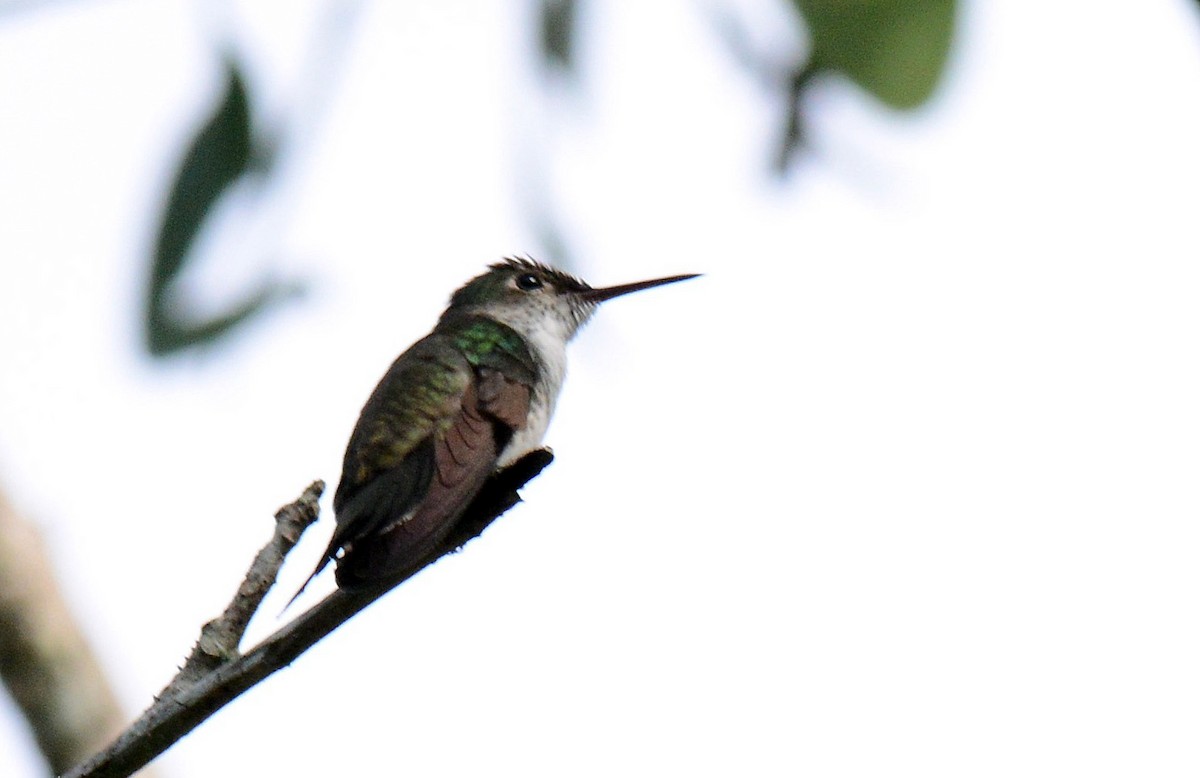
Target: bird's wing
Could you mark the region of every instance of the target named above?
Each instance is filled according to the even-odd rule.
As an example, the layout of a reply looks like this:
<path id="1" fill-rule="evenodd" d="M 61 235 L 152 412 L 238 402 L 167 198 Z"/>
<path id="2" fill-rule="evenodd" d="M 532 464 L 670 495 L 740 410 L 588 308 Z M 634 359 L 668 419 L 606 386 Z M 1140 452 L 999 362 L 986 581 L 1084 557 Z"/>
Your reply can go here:
<path id="1" fill-rule="evenodd" d="M 500 374 L 481 371 L 485 374 L 468 385 L 462 397 L 462 403 L 452 422 L 438 429 L 430 439 L 431 457 L 425 462 L 433 468 L 423 497 L 408 514 L 345 546 L 345 552 L 338 561 L 337 579 L 340 586 L 353 587 L 390 577 L 420 564 L 447 534 L 493 472 L 501 449 L 515 428 L 524 424 L 530 395 L 529 386 L 503 379 Z M 485 402 L 480 393 L 486 393 L 489 399 Z M 504 417 L 493 414 L 493 410 L 503 413 Z M 526 410 L 519 410 L 523 402 Z"/>
<path id="2" fill-rule="evenodd" d="M 339 586 L 361 585 L 390 576 L 421 560 L 445 535 L 494 470 L 499 453 L 515 431 L 525 424 L 538 369 L 519 335 L 496 321 L 480 318 L 458 323 L 450 333 L 436 330 L 397 359 L 365 405 L 348 447 L 334 504 L 338 522 L 335 533 L 311 580 L 343 548 L 337 572 Z"/>
<path id="3" fill-rule="evenodd" d="M 337 579 L 340 586 L 351 587 L 390 577 L 421 562 L 447 533 L 493 471 L 498 458 L 497 427 L 503 424 L 486 416 L 479 403 L 476 386 L 473 381 L 464 393 L 462 405 L 451 423 L 438 429 L 429 440 L 431 474 L 423 498 L 399 520 L 394 519 L 364 537 L 344 546 L 344 555 L 338 560 Z"/>
<path id="4" fill-rule="evenodd" d="M 337 526 L 317 566 L 290 601 L 294 601 L 313 578 L 337 557 L 338 549 L 348 549 L 358 542 L 409 516 L 428 492 L 436 471 L 435 440 L 443 427 L 449 426 L 460 413 L 464 398 L 474 379 L 474 370 L 466 359 L 435 333 L 414 344 L 393 362 L 364 406 L 345 452 L 342 476 L 333 499 Z"/>
<path id="5" fill-rule="evenodd" d="M 523 427 L 528 418 L 532 396 L 532 386 L 519 378 L 510 378 L 498 370 L 482 367 L 477 370 L 478 379 L 477 392 L 480 409 L 487 415 L 506 425 L 509 429 L 514 431 Z"/>
<path id="6" fill-rule="evenodd" d="M 468 361 L 435 333 L 417 342 L 393 363 L 365 404 L 345 452 L 342 477 L 333 500 L 337 519 L 333 549 L 382 530 L 388 524 L 402 519 L 425 497 L 435 469 L 434 439 L 456 421 L 475 376 Z"/>

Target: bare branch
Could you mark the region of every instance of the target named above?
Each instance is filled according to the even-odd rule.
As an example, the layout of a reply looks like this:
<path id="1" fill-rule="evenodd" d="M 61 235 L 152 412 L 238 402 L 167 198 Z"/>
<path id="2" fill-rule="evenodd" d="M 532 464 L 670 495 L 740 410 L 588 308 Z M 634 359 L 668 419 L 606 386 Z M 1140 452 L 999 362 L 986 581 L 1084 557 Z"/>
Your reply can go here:
<path id="1" fill-rule="evenodd" d="M 316 519 L 317 501 L 324 484 L 316 482 L 297 501 L 279 511 L 275 535 L 255 560 L 241 588 L 222 617 L 206 625 L 184 668 L 156 699 L 154 704 L 107 748 L 67 774 L 65 778 L 124 778 L 147 764 L 222 707 L 277 670 L 290 664 L 295 658 L 374 601 L 433 562 L 481 534 L 488 525 L 520 500 L 518 491 L 554 459 L 547 448 L 526 455 L 488 481 L 446 539 L 431 555 L 379 586 L 355 591 L 337 590 L 242 656 L 236 648 L 246 624 L 273 582 L 284 557 L 304 529 Z"/>
<path id="2" fill-rule="evenodd" d="M 238 657 L 240 643 L 250 620 L 275 581 L 286 556 L 296 544 L 302 534 L 319 516 L 319 499 L 325 488 L 324 482 L 319 480 L 311 484 L 296 501 L 280 509 L 276 514 L 275 531 L 270 541 L 258 552 L 237 592 L 221 616 L 205 624 L 197 642 L 181 670 L 159 696 L 176 697 L 222 665 Z"/>

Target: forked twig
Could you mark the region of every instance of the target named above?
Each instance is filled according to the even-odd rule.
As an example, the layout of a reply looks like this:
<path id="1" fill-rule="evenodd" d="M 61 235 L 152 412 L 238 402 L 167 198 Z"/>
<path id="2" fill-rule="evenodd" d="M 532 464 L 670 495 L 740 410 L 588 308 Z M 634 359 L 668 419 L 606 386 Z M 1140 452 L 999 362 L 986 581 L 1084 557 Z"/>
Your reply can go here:
<path id="1" fill-rule="evenodd" d="M 197 643 L 179 673 L 156 698 L 154 703 L 109 746 L 66 774 L 65 778 L 122 778 L 140 769 L 236 697 L 282 667 L 383 595 L 441 557 L 455 551 L 484 531 L 489 524 L 520 501 L 519 490 L 554 459 L 548 448 L 532 452 L 491 477 L 443 542 L 427 557 L 378 586 L 355 591 L 337 590 L 243 655 L 238 648 L 247 625 L 273 583 L 285 558 L 304 530 L 318 519 L 318 500 L 325 486 L 321 481 L 314 482 L 298 500 L 277 512 L 275 532 L 271 540 L 257 555 L 237 593 L 222 616 L 204 625 Z"/>

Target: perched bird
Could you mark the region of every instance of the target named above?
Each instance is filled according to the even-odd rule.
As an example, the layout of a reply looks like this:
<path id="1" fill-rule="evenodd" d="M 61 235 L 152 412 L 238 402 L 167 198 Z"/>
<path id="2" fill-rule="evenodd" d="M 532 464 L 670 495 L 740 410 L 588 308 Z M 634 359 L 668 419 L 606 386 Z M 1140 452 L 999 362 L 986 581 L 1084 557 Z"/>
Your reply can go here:
<path id="1" fill-rule="evenodd" d="M 456 291 L 432 332 L 398 357 L 368 399 L 348 443 L 334 505 L 337 524 L 330 543 L 305 586 L 335 559 L 337 584 L 344 590 L 369 586 L 415 568 L 442 542 L 490 476 L 541 446 L 566 372 L 566 345 L 602 302 L 624 294 L 696 277 L 681 275 L 597 289 L 568 274 L 532 260 L 511 258 L 495 264 Z"/>

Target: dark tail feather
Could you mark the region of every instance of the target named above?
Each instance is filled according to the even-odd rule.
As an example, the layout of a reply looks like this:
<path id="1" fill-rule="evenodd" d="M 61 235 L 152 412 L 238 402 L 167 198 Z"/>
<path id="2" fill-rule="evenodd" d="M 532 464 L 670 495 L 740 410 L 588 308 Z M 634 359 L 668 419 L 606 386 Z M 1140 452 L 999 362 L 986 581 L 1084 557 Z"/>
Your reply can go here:
<path id="1" fill-rule="evenodd" d="M 283 615 L 299 597 L 303 593 L 305 589 L 323 570 L 334 558 L 334 551 L 331 549 L 326 551 L 322 558 L 314 570 L 290 599 L 280 612 L 279 616 Z"/>

